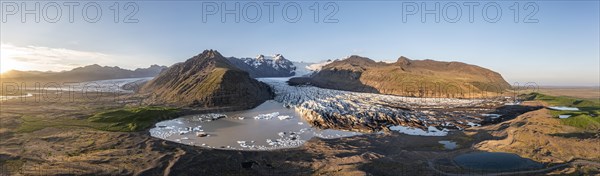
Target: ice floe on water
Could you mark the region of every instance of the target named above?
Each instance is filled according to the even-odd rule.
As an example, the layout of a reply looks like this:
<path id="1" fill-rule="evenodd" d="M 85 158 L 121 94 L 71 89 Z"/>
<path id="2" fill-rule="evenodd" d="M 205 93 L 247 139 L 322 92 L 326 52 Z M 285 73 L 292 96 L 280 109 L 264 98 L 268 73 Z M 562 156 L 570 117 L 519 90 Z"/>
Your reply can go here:
<path id="1" fill-rule="evenodd" d="M 567 111 L 578 111 L 579 109 L 575 107 L 571 107 L 557 106 L 551 106 L 547 108 L 554 110 Z"/>
<path id="2" fill-rule="evenodd" d="M 405 134 L 409 135 L 428 136 L 445 136 L 448 134 L 449 130 L 447 129 L 438 129 L 435 127 L 428 127 L 428 130 L 424 130 L 419 128 L 409 127 L 403 126 L 397 125 L 399 126 L 393 126 L 389 127 L 389 129 L 395 131 Z"/>
<path id="3" fill-rule="evenodd" d="M 467 125 L 471 127 L 475 127 L 482 126 L 480 124 L 471 122 L 468 122 Z"/>
<path id="4" fill-rule="evenodd" d="M 495 119 L 500 117 L 503 115 L 497 114 L 482 114 L 483 117 L 489 117 L 493 119 Z"/>
<path id="5" fill-rule="evenodd" d="M 254 117 L 254 119 L 262 119 L 269 120 L 276 117 L 277 118 L 280 120 L 292 119 L 291 118 L 293 117 L 289 115 L 279 115 L 279 112 L 274 112 L 272 113 L 264 114 L 260 114 Z"/>
<path id="6" fill-rule="evenodd" d="M 279 112 L 275 112 L 271 113 L 265 114 L 260 114 L 256 116 L 254 116 L 254 119 L 264 119 L 269 120 L 275 117 L 278 117 L 279 116 Z"/>
<path id="7" fill-rule="evenodd" d="M 285 120 L 293 118 L 292 117 L 288 115 L 283 115 L 285 116 L 278 116 L 276 117 L 280 119 L 278 120 Z"/>
<path id="8" fill-rule="evenodd" d="M 192 116 L 193 120 L 202 121 L 210 121 L 217 120 L 222 118 L 226 118 L 228 116 L 224 114 L 212 113 L 208 113 L 210 114 L 204 114 L 194 115 Z"/>

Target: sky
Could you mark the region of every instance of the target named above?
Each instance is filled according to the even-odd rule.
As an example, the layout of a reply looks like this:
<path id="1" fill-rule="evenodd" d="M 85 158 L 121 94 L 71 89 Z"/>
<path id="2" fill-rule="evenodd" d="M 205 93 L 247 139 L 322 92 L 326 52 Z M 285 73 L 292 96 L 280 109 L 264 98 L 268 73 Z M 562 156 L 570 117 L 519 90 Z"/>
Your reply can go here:
<path id="1" fill-rule="evenodd" d="M 76 5 L 53 1 L 1 1 L 2 19 L 0 30 L 0 73 L 11 69 L 51 71 L 67 70 L 80 66 L 96 64 L 129 68 L 147 67 L 152 64 L 171 65 L 185 60 L 207 49 L 215 49 L 225 56 L 252 57 L 260 54 L 271 55 L 279 53 L 293 61 L 316 62 L 356 55 L 364 56 L 379 61 L 394 61 L 401 56 L 417 60 L 428 59 L 444 61 L 457 61 L 481 66 L 498 72 L 510 83 L 534 82 L 540 85 L 571 86 L 600 86 L 600 1 L 498 1 L 472 2 L 434 1 L 309 1 L 164 1 L 157 0 L 128 3 L 124 1 L 83 1 Z M 36 23 L 35 3 L 39 3 L 40 20 Z M 240 14 L 240 20 L 236 22 L 235 13 Z M 435 20 L 435 13 L 439 14 L 439 22 Z M 97 8 L 101 9 L 101 15 L 97 15 Z"/>

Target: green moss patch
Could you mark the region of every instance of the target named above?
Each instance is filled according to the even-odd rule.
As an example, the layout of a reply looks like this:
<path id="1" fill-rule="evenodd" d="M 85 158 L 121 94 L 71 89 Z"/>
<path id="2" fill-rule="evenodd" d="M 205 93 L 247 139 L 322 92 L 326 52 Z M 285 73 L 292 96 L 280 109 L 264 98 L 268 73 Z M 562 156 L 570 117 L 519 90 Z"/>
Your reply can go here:
<path id="1" fill-rule="evenodd" d="M 81 119 L 47 119 L 25 116 L 21 118 L 22 122 L 17 132 L 33 132 L 48 127 L 64 128 L 65 127 L 83 127 L 92 128 L 105 131 L 110 131 L 131 132 L 144 130 L 153 126 L 158 121 L 175 118 L 179 116 L 179 109 L 163 107 L 136 107 L 132 108 L 125 108 L 107 111 L 105 112 L 100 112 L 87 119 L 79 120 Z"/>
<path id="2" fill-rule="evenodd" d="M 556 106 L 575 107 L 579 109 L 578 111 L 568 111 L 550 110 L 551 115 L 557 119 L 560 115 L 571 115 L 568 118 L 560 119 L 563 124 L 580 128 L 588 130 L 600 130 L 600 101 L 595 100 L 591 100 L 581 99 L 571 97 L 563 96 L 551 96 L 539 93 L 529 93 L 531 94 L 522 95 L 522 98 L 529 100 L 536 100 L 543 101 L 552 106 Z"/>

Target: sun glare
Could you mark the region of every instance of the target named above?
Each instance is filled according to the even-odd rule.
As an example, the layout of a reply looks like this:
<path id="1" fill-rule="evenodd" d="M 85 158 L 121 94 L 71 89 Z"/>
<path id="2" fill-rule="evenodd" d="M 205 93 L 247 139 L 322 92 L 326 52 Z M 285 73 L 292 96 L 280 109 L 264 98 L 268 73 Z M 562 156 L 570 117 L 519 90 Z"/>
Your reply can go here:
<path id="1" fill-rule="evenodd" d="M 19 63 L 18 63 L 11 59 L 2 57 L 0 61 L 0 73 L 4 73 L 10 70 L 19 69 L 20 66 Z"/>
<path id="2" fill-rule="evenodd" d="M 11 70 L 26 70 L 28 69 L 25 64 L 14 59 L 15 57 L 19 57 L 27 53 L 13 49 L 12 45 L 2 44 L 0 55 L 0 73 L 4 73 Z"/>

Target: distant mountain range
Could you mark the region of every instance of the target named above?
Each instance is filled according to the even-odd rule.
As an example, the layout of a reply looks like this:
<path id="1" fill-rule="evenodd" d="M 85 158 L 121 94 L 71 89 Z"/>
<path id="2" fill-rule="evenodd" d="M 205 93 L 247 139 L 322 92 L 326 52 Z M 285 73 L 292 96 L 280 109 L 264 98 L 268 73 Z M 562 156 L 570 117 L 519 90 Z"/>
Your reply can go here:
<path id="1" fill-rule="evenodd" d="M 69 82 L 85 81 L 104 80 L 109 79 L 132 78 L 153 77 L 159 74 L 163 70 L 167 68 L 166 66 L 151 65 L 149 68 L 140 68 L 133 70 L 124 69 L 119 67 L 100 66 L 100 65 L 95 64 L 82 67 L 75 68 L 69 71 L 53 72 L 29 71 L 24 71 L 12 70 L 2 74 L 1 77 L 3 81 L 13 80 L 24 81 L 71 81 Z"/>
<path id="2" fill-rule="evenodd" d="M 318 87 L 341 90 L 399 95 L 404 96 L 427 97 L 461 97 L 465 98 L 486 96 L 492 96 L 493 93 L 501 92 L 511 86 L 503 79 L 501 75 L 488 69 L 459 62 L 445 62 L 430 60 L 412 60 L 405 57 L 400 57 L 395 63 L 376 62 L 368 58 L 354 55 L 342 60 L 337 60 L 323 66 L 320 70 L 309 77 L 297 78 L 292 78 L 289 84 L 310 84 Z"/>
<path id="3" fill-rule="evenodd" d="M 314 64 L 310 63 L 289 61 L 280 54 L 269 56 L 260 55 L 255 58 L 248 58 L 224 57 L 218 52 L 214 50 L 205 50 L 204 52 L 185 61 L 169 67 L 153 65 L 148 68 L 129 70 L 116 67 L 100 66 L 95 64 L 60 72 L 12 71 L 2 74 L 2 81 L 12 80 L 27 81 L 89 81 L 124 78 L 155 77 L 152 81 L 136 83 L 142 85 L 141 93 L 151 94 L 151 102 L 173 104 L 185 106 L 211 107 L 218 106 L 253 107 L 272 97 L 269 86 L 252 78 L 269 77 L 283 77 L 298 76 L 289 80 L 290 85 L 308 84 L 323 88 L 352 91 L 420 97 L 449 97 L 468 98 L 493 95 L 510 87 L 500 74 L 485 68 L 458 62 L 445 62 L 430 60 L 412 60 L 402 56 L 395 62 L 377 62 L 368 58 L 354 55 L 344 59 L 329 60 Z"/>
<path id="4" fill-rule="evenodd" d="M 227 58 L 234 66 L 249 73 L 250 76 L 254 78 L 265 77 L 287 77 L 295 75 L 296 66 L 290 61 L 286 59 L 281 54 L 277 54 L 273 56 L 268 56 L 260 55 L 255 58 L 239 58 L 231 57 Z"/>
<path id="5" fill-rule="evenodd" d="M 215 50 L 206 50 L 200 54 L 189 59 L 184 62 L 173 65 L 143 86 L 140 92 L 150 94 L 150 103 L 165 104 L 171 104 L 180 106 L 203 107 L 229 107 L 245 109 L 254 107 L 273 97 L 271 90 L 267 85 L 250 77 L 249 73 L 237 67 Z"/>

